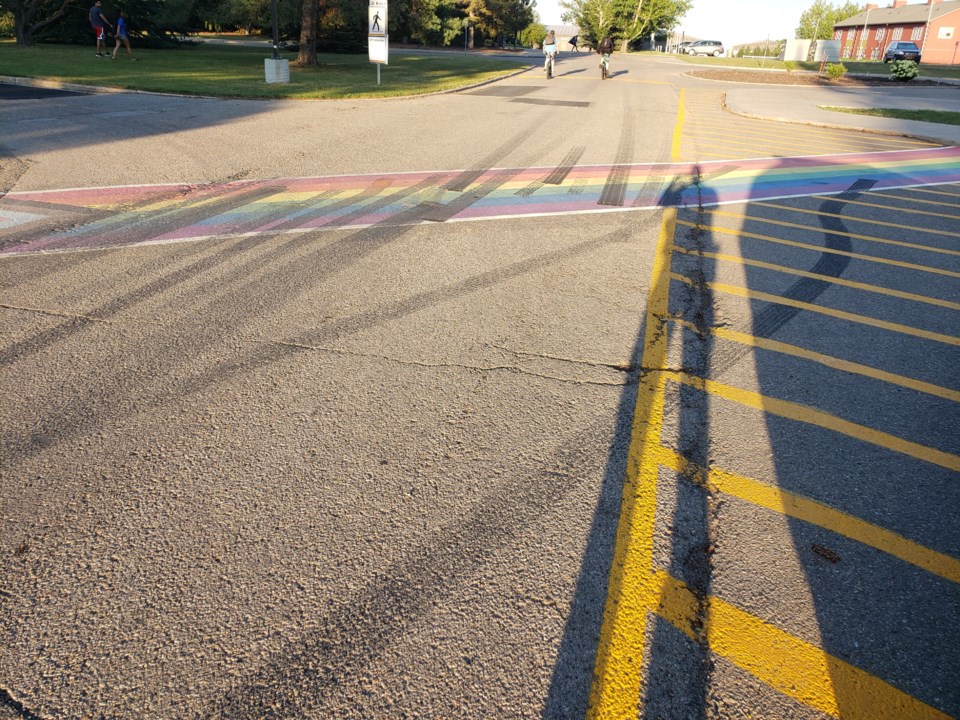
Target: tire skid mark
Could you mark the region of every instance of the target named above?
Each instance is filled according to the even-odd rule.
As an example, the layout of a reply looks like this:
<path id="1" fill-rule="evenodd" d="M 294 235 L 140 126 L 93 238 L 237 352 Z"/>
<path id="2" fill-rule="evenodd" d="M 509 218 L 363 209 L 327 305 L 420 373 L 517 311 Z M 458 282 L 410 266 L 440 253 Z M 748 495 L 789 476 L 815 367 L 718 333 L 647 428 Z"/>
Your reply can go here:
<path id="1" fill-rule="evenodd" d="M 95 247 L 99 249 L 147 241 L 163 237 L 167 232 L 158 232 L 157 223 L 170 226 L 181 227 L 274 195 L 278 189 L 273 185 L 240 186 L 228 184 L 203 192 L 201 197 L 192 195 L 172 208 L 164 207 L 156 211 L 135 211 L 116 214 L 114 210 L 102 210 L 108 217 L 68 231 L 25 241 L 17 250 L 21 252 L 38 252 L 55 245 L 57 250 Z"/>
<path id="2" fill-rule="evenodd" d="M 620 142 L 613 166 L 611 167 L 605 184 L 596 203 L 600 205 L 619 207 L 623 207 L 631 173 L 630 164 L 634 151 L 635 117 L 631 101 L 625 107 L 624 120 L 621 127 Z"/>
<path id="3" fill-rule="evenodd" d="M 842 193 L 858 178 L 875 178 L 879 188 L 898 188 L 954 182 L 960 175 L 960 148 L 946 148 L 839 156 L 749 160 L 736 165 L 729 163 L 629 163 L 633 131 L 626 127 L 614 165 L 573 165 L 580 148 L 573 149 L 558 168 L 513 167 L 510 182 L 450 219 L 463 220 L 585 212 L 652 209 L 672 205 L 687 207 L 694 203 L 693 185 L 699 182 L 715 204 Z M 114 217 L 60 233 L 49 233 L 12 247 L 0 248 L 1 256 L 132 244 L 187 242 L 251 232 L 298 232 L 316 228 L 379 224 L 388 214 L 403 214 L 409 205 L 390 201 L 400 190 L 432 176 L 438 185 L 424 192 L 436 206 L 443 206 L 455 192 L 470 195 L 470 188 L 495 173 L 499 180 L 508 167 L 450 172 L 296 178 L 258 182 L 231 183 L 226 187 L 260 194 L 234 198 L 221 207 L 209 199 L 191 203 L 191 214 L 182 214 L 181 206 L 170 208 L 170 201 L 152 202 L 152 198 L 170 193 L 169 189 L 141 186 L 51 192 L 50 198 L 59 198 L 58 214 L 75 206 L 75 215 L 101 214 L 113 207 Z M 663 184 L 676 177 L 692 178 L 689 186 L 662 193 Z M 3 202 L 14 204 L 36 199 L 39 193 L 23 193 Z M 138 196 L 145 202 L 142 211 L 124 210 Z M 514 138 L 503 147 L 508 153 L 518 142 Z M 160 222 L 163 227 L 147 229 Z M 123 223 L 132 222 L 128 231 Z"/>
<path id="4" fill-rule="evenodd" d="M 299 297 L 327 277 L 353 265 L 382 247 L 403 237 L 430 213 L 442 221 L 464 210 L 514 176 L 515 170 L 507 169 L 495 173 L 483 185 L 442 207 L 425 202 L 383 220 L 380 224 L 359 229 L 304 256 L 293 258 L 271 270 L 269 275 L 254 279 L 242 290 L 251 301 L 239 307 L 233 294 L 225 293 L 203 306 L 191 307 L 177 326 L 165 328 L 163 342 L 165 362 L 152 347 L 142 346 L 126 358 L 123 369 L 109 379 L 109 392 L 102 386 L 107 380 L 84 384 L 68 403 L 46 417 L 28 419 L 29 427 L 7 433 L 1 444 L 11 467 L 70 438 L 88 433 L 115 419 L 200 392 L 239 373 L 266 366 L 288 356 L 294 350 L 278 345 L 243 353 L 206 370 L 196 370 L 196 358 L 253 317 L 263 317 Z M 314 236 L 310 233 L 298 236 L 276 251 L 281 256 L 291 248 L 310 244 Z M 509 149 L 537 130 L 537 122 L 504 145 Z M 198 323 L 197 316 L 232 318 L 229 325 Z M 427 304 L 453 297 L 448 293 L 426 293 Z M 360 321 L 341 327 L 341 331 L 370 322 L 370 313 L 363 313 Z M 215 265 L 236 255 L 234 248 L 224 248 Z M 262 242 L 260 237 L 247 237 L 239 246 L 250 248 Z M 373 313 L 374 322 L 384 322 L 390 317 Z M 468 286 L 455 286 L 460 294 L 471 291 Z M 103 407 L 126 408 L 122 411 L 103 412 Z M 122 391 L 124 402 L 111 402 Z M 9 358 L 9 364 L 23 355 L 23 347 L 17 356 Z M 534 269 L 521 263 L 524 273 Z M 492 282 L 503 282 L 498 272 Z M 56 335 L 46 339 L 46 343 L 57 340 Z M 263 272 L 262 263 L 251 261 Z M 170 357 L 181 358 L 171 364 Z"/>

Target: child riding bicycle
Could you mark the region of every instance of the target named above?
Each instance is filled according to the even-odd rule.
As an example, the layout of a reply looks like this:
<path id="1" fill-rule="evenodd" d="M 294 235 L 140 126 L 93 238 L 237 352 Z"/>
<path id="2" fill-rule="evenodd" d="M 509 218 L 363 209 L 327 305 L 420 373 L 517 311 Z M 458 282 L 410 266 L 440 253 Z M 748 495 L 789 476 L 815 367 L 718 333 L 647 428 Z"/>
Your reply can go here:
<path id="1" fill-rule="evenodd" d="M 605 79 L 609 74 L 609 61 L 610 57 L 613 52 L 613 45 L 612 38 L 608 35 L 606 35 L 597 46 L 597 51 L 601 56 L 600 68 L 601 70 L 601 76 Z"/>
<path id="2" fill-rule="evenodd" d="M 545 60 L 544 69 L 548 79 L 552 78 L 555 59 L 558 51 L 558 47 L 555 32 L 551 30 L 544 39 L 543 44 L 543 51 L 545 55 Z"/>

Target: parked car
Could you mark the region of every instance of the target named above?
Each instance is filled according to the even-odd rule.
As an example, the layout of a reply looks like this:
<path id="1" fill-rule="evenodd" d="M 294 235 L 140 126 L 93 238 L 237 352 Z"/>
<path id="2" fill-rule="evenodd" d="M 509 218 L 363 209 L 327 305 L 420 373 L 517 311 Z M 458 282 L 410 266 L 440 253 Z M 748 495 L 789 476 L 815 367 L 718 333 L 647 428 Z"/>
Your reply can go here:
<path id="1" fill-rule="evenodd" d="M 884 64 L 893 60 L 910 60 L 919 63 L 921 59 L 921 52 L 919 47 L 914 42 L 904 41 L 896 41 L 889 44 L 884 54 L 883 58 Z"/>
<path id="2" fill-rule="evenodd" d="M 691 55 L 711 55 L 717 57 L 724 53 L 724 47 L 720 41 L 705 40 L 701 40 L 691 44 L 686 48 L 686 52 Z"/>
<path id="3" fill-rule="evenodd" d="M 686 41 L 678 44 L 675 50 L 676 53 L 683 54 L 688 51 L 689 46 L 693 44 L 693 41 Z"/>

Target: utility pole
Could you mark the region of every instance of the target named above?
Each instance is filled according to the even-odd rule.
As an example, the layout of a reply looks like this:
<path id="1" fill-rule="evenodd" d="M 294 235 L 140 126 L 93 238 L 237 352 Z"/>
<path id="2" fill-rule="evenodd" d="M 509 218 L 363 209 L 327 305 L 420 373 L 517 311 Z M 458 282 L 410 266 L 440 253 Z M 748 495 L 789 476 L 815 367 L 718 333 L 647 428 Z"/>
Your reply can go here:
<path id="1" fill-rule="evenodd" d="M 929 33 L 930 25 L 934 4 L 933 0 L 929 0 L 929 5 L 928 14 L 924 30 L 924 33 L 921 45 L 921 58 L 925 47 Z"/>
<path id="2" fill-rule="evenodd" d="M 864 59 L 866 52 L 867 37 L 866 36 L 868 27 L 870 8 L 866 9 L 866 15 L 864 24 L 863 28 L 861 32 L 860 45 L 860 59 Z"/>

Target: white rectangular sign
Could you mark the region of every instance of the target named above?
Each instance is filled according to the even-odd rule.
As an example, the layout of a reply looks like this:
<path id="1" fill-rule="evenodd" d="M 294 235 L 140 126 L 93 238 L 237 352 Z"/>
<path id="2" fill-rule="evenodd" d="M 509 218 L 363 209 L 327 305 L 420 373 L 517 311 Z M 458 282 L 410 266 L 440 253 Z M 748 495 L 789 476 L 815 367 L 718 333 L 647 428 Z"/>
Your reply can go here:
<path id="1" fill-rule="evenodd" d="M 372 35 L 368 37 L 368 44 L 369 62 L 373 63 L 388 64 L 388 40 L 386 36 L 376 36 Z"/>

